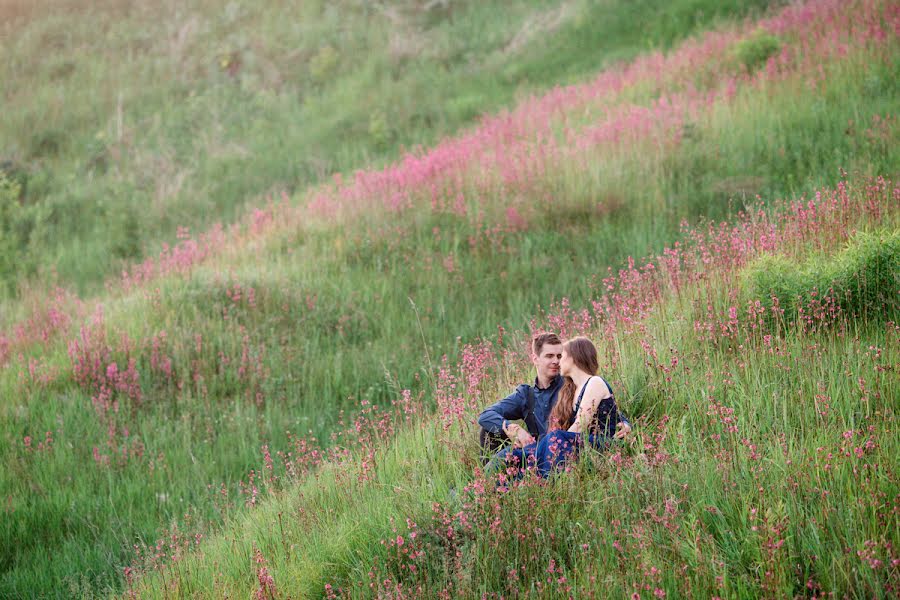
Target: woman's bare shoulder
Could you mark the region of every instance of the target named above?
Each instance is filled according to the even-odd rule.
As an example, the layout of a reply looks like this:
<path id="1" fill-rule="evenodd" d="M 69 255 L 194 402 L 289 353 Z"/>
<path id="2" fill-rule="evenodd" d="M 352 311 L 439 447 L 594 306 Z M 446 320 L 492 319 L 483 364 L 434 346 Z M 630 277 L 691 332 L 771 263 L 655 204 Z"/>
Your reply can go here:
<path id="1" fill-rule="evenodd" d="M 613 394 L 603 378 L 599 376 L 593 376 L 588 383 L 586 394 L 588 394 L 595 398 L 602 399 L 610 397 Z"/>

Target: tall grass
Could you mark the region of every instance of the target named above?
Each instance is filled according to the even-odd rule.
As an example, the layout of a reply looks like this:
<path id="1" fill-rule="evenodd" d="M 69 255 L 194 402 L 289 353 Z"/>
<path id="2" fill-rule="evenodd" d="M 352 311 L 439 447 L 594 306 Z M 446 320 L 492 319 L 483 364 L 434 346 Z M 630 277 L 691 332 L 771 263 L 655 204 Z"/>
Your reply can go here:
<path id="1" fill-rule="evenodd" d="M 891 105 L 896 43 L 889 4 L 824 2 L 792 6 L 764 21 L 721 29 L 664 54 L 653 54 L 603 72 L 595 80 L 526 99 L 516 108 L 483 120 L 479 127 L 392 163 L 311 189 L 300 204 L 273 200 L 231 226 L 196 235 L 182 229 L 176 242 L 112 280 L 99 300 L 85 301 L 64 288 L 49 296 L 25 290 L 10 329 L 0 336 L 0 413 L 5 423 L 0 491 L 8 517 L 0 527 L 3 594 L 83 595 L 124 586 L 131 577 L 177 558 L 178 569 L 161 575 L 182 591 L 250 590 L 264 566 L 282 588 L 320 596 L 326 581 L 350 589 L 374 567 L 363 559 L 376 549 L 378 581 L 401 582 L 399 562 L 388 562 L 390 518 L 427 523 L 433 498 L 453 514 L 482 510 L 462 503 L 475 459 L 467 437 L 448 437 L 441 426 L 466 417 L 521 375 L 519 345 L 472 342 L 498 330 L 521 331 L 546 308 L 544 323 L 567 334 L 599 324 L 593 319 L 617 306 L 623 331 L 605 332 L 618 389 L 628 390 L 627 410 L 642 418 L 643 440 L 687 461 L 693 448 L 666 447 L 649 433 L 663 422 L 704 422 L 695 409 L 668 410 L 669 398 L 709 397 L 708 384 L 727 389 L 748 346 L 718 333 L 729 328 L 731 294 L 706 288 L 703 279 L 683 279 L 678 303 L 661 326 L 645 318 L 662 288 L 632 289 L 624 304 L 607 292 L 619 272 L 638 283 L 648 267 L 627 257 L 663 254 L 676 281 L 681 249 L 666 243 L 679 239 L 682 221 L 729 215 L 757 193 L 793 195 L 838 179 L 840 166 L 851 166 L 857 187 L 865 175 L 896 172 L 896 157 L 885 142 L 897 131 Z M 850 193 L 852 210 L 816 238 L 797 234 L 764 238 L 803 262 L 811 251 L 830 256 L 851 229 L 878 225 L 891 233 L 896 227 L 894 188 L 882 182 Z M 495 547 L 477 536 L 478 560 L 456 569 L 454 544 L 434 541 L 454 552 L 425 570 L 442 587 L 450 576 L 473 594 Z M 748 381 L 793 383 L 808 342 L 785 323 L 771 339 L 797 353 L 796 364 L 769 357 Z M 681 391 L 636 353 L 644 332 L 661 366 L 691 358 Z M 866 340 L 893 357 L 890 329 L 844 315 Z M 756 65 L 747 47 L 761 37 L 759 27 L 782 43 L 782 50 Z M 742 248 L 723 238 L 697 260 L 721 260 Z M 839 590 L 883 580 L 820 576 L 815 580 Z M 236 529 L 210 542 L 212 547 L 233 545 L 233 554 L 207 550 L 202 537 L 233 521 Z M 735 595 L 760 591 L 760 582 L 733 574 Z M 637 498 L 643 484 L 622 469 L 623 494 Z M 211 570 L 186 556 L 195 546 L 222 566 Z M 296 500 L 288 510 L 264 500 L 279 489 Z M 889 400 L 890 380 L 880 374 L 868 387 Z M 279 533 L 278 554 L 252 524 Z M 815 371 L 844 394 L 852 386 L 825 372 Z M 484 375 L 460 379 L 454 368 L 458 361 Z M 435 423 L 425 416 L 436 405 L 453 409 Z M 744 529 L 722 543 L 742 548 Z M 248 570 L 254 542 L 263 562 Z M 705 471 L 691 483 L 715 481 L 715 471 Z M 804 379 L 797 389 L 810 390 L 820 380 Z M 485 571 L 484 589 L 500 589 Z M 397 435 L 391 451 L 374 450 Z M 679 473 L 650 469 L 650 478 Z M 754 571 L 754 554 L 739 563 Z"/>
<path id="2" fill-rule="evenodd" d="M 17 261 L 0 273 L 4 286 L 14 292 L 26 281 L 38 278 L 94 294 L 125 263 L 156 253 L 163 242 L 173 243 L 177 226 L 203 230 L 218 221 L 230 223 L 261 198 L 302 189 L 329 176 L 396 158 L 404 147 L 429 144 L 528 93 L 571 81 L 650 48 L 666 48 L 720 20 L 757 13 L 770 3 L 756 0 L 724 4 L 710 1 L 643 2 L 639 11 L 630 3 L 508 1 L 501 10 L 481 2 L 367 4 L 349 1 L 292 3 L 275 0 L 249 5 L 212 1 L 180 6 L 162 2 L 139 6 L 126 0 L 99 3 L 56 1 L 30 7 L 17 1 L 4 6 L 0 52 L 6 57 L 0 75 L 6 91 L 0 123 L 0 164 L 25 180 L 25 203 L 42 207 L 33 220 L 34 231 L 17 251 Z M 653 12 L 663 13 L 650 28 L 641 26 Z"/>
<path id="3" fill-rule="evenodd" d="M 841 595 L 886 598 L 896 592 L 898 570 L 895 459 L 896 380 L 891 374 L 898 350 L 896 305 L 873 323 L 850 311 L 823 310 L 815 298 L 790 310 L 762 306 L 763 298 L 744 297 L 745 272 L 761 254 L 792 249 L 800 258 L 815 254 L 838 262 L 870 245 L 890 246 L 890 240 L 855 233 L 884 225 L 897 226 L 896 185 L 878 182 L 879 208 L 869 213 L 864 192 L 859 186 L 824 192 L 822 202 L 802 203 L 689 232 L 674 246 L 642 263 L 655 268 L 624 269 L 611 278 L 586 315 L 563 310 L 546 313 L 536 325 L 592 336 L 601 348 L 603 370 L 638 427 L 630 441 L 603 454 L 587 454 L 569 472 L 546 481 L 527 477 L 505 492 L 494 477 L 480 474 L 472 426 L 475 410 L 522 376 L 509 363 L 525 364 L 517 335 L 468 346 L 460 363 L 442 368 L 436 386 L 440 418 L 381 420 L 373 431 L 391 430 L 379 444 L 363 426 L 364 443 L 350 446 L 352 454 L 289 486 L 194 551 L 135 583 L 133 591 L 143 596 L 240 595 L 320 597 L 477 597 L 481 596 L 576 597 L 733 597 Z M 822 254 L 810 223 L 843 231 Z M 821 209 L 813 218 L 798 214 L 797 206 Z M 896 281 L 880 291 L 896 296 L 900 291 Z M 277 460 L 270 473 L 289 476 Z M 153 571 L 160 561 L 149 559 L 144 565 Z"/>

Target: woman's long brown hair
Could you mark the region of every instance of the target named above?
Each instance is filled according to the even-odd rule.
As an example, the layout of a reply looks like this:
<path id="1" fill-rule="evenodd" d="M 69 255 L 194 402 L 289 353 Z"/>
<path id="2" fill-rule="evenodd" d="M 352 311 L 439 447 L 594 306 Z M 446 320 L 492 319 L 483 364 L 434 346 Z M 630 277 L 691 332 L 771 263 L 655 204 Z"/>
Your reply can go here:
<path id="1" fill-rule="evenodd" d="M 595 345 L 586 337 L 577 337 L 568 341 L 563 345 L 563 349 L 573 360 L 575 366 L 592 376 L 597 374 L 599 366 L 598 355 Z M 575 415 L 573 413 L 574 399 L 576 388 L 575 383 L 569 376 L 566 380 L 559 394 L 558 400 L 551 413 L 550 420 L 550 429 L 568 429 L 573 424 Z"/>

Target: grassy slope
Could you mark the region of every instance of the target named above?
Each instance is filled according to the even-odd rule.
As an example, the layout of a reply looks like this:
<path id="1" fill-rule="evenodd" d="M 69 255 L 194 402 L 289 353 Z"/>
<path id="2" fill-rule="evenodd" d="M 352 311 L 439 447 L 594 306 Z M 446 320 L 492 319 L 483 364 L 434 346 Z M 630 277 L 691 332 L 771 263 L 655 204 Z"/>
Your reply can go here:
<path id="1" fill-rule="evenodd" d="M 676 597 L 780 597 L 817 592 L 886 598 L 897 592 L 897 380 L 892 374 L 900 355 L 896 318 L 900 315 L 900 217 L 896 204 L 897 187 L 889 184 L 874 193 L 851 184 L 842 208 L 838 191 L 823 192 L 824 203 L 799 203 L 768 218 L 762 213 L 682 238 L 677 260 L 654 259 L 657 270 L 613 278 L 606 317 L 586 322 L 576 314 L 555 313 L 545 319 L 570 332 L 585 332 L 600 342 L 604 372 L 639 425 L 632 443 L 580 464 L 572 473 L 544 484 L 530 480 L 507 494 L 493 492 L 492 480 L 473 473 L 476 450 L 472 440 L 471 411 L 509 387 L 517 378 L 509 365 L 522 364 L 518 340 L 506 347 L 494 339 L 476 360 L 453 366 L 438 385 L 438 402 L 449 418 L 415 419 L 378 443 L 366 437 L 385 428 L 363 423 L 353 459 L 318 470 L 229 525 L 221 533 L 134 588 L 146 597 L 264 594 L 315 597 L 331 592 L 352 597 L 412 597 L 506 595 L 598 597 L 653 596 L 658 589 Z M 787 306 L 797 292 L 806 299 L 780 315 L 770 307 L 770 263 L 754 256 L 781 255 L 804 278 L 794 288 L 776 289 Z M 823 271 L 833 274 L 835 310 L 808 294 Z M 648 296 L 660 298 L 641 314 L 625 309 Z M 868 292 L 860 297 L 840 282 Z M 279 464 L 272 476 L 287 476 Z"/>
<path id="2" fill-rule="evenodd" d="M 817 332 L 772 326 L 773 348 L 739 303 L 739 334 L 734 338 L 716 333 L 704 339 L 691 321 L 708 319 L 714 333 L 728 322 L 728 308 L 734 301 L 767 297 L 729 278 L 703 283 L 670 300 L 643 327 L 593 333 L 608 339 L 614 379 L 631 392 L 625 405 L 648 421 L 641 439 L 650 445 L 625 451 L 627 467 L 602 461 L 599 483 L 591 472 L 554 482 L 549 489 L 522 490 L 496 504 L 493 497 L 466 496 L 458 491 L 471 482 L 472 448 L 465 431 L 447 433 L 429 425 L 409 432 L 379 453 L 374 481 L 359 481 L 359 464 L 291 489 L 283 498 L 264 506 L 170 572 L 169 592 L 183 593 L 248 592 L 260 588 L 259 569 L 264 565 L 281 594 L 321 595 L 327 581 L 351 595 L 434 593 L 441 588 L 475 597 L 486 591 L 554 596 L 572 585 L 582 595 L 598 591 L 596 578 L 606 577 L 600 589 L 629 589 L 649 595 L 658 587 L 676 595 L 775 596 L 819 589 L 880 596 L 896 584 L 896 519 L 889 506 L 897 491 L 894 429 L 897 389 L 888 373 L 896 359 L 897 339 L 894 325 L 842 317 Z M 896 232 L 898 214 L 859 222 L 852 208 L 832 230 L 813 233 L 785 251 L 800 265 L 812 253 L 820 263 L 842 246 L 842 236 L 859 228 L 883 227 Z M 741 138 L 742 117 L 754 129 L 767 114 L 774 122 L 784 117 L 773 107 L 783 105 L 801 122 L 803 99 L 792 104 L 777 94 L 761 99 L 767 109 L 728 111 L 731 140 Z M 505 387 L 493 385 L 510 377 L 487 371 L 485 386 L 466 400 L 478 407 Z M 888 278 L 885 321 L 897 318 L 897 282 Z M 642 341 L 659 356 L 679 356 L 678 368 L 648 360 Z M 484 528 L 501 516 L 492 534 L 470 530 L 463 515 Z M 893 255 L 886 268 L 889 275 L 897 271 L 896 236 Z M 846 93 L 848 80 L 839 77 L 828 82 Z M 893 205 L 896 190 L 888 188 L 881 201 Z M 614 491 L 611 498 L 590 495 L 598 489 Z M 461 368 L 460 381 L 471 376 L 471 365 Z M 450 517 L 433 516 L 434 502 Z M 859 188 L 851 194 L 858 203 L 865 193 Z M 501 567 L 521 571 L 509 579 Z M 518 540 L 514 531 L 525 529 L 528 537 Z M 410 531 L 418 532 L 420 542 L 411 542 Z M 551 564 L 560 570 L 546 579 Z M 828 455 L 843 457 L 837 467 Z M 409 556 L 425 549 L 424 559 Z"/>
<path id="3" fill-rule="evenodd" d="M 156 252 L 162 242 L 173 242 L 177 226 L 200 231 L 216 221 L 231 222 L 262 195 L 304 188 L 333 174 L 393 159 L 405 147 L 431 143 L 522 95 L 592 73 L 611 62 L 651 48 L 664 48 L 720 19 L 746 14 L 770 4 L 761 0 L 723 4 L 709 1 L 585 2 L 550 3 L 525 0 L 505 3 L 502 11 L 481 2 L 454 2 L 425 9 L 425 2 L 399 2 L 380 8 L 359 2 L 269 2 L 248 6 L 211 1 L 184 7 L 115 0 L 99 3 L 59 1 L 36 7 L 6 7 L 0 53 L 11 58 L 2 67 L 4 109 L 0 118 L 0 158 L 27 180 L 24 201 L 29 208 L 16 223 L 2 222 L 3 232 L 22 231 L 14 260 L 0 263 L 4 294 L 35 272 L 83 292 L 93 292 L 124 263 Z M 643 26 L 648 14 L 665 15 L 648 28 Z"/>
<path id="4" fill-rule="evenodd" d="M 864 171 L 896 171 L 891 155 L 869 133 L 873 115 L 890 114 L 892 63 L 875 60 L 864 51 L 828 67 L 825 84 L 815 96 L 822 108 L 812 112 L 802 77 L 739 93 L 734 102 L 716 105 L 711 118 L 694 126 L 695 136 L 678 153 L 648 153 L 639 145 L 589 158 L 590 178 L 574 169 L 550 180 L 570 200 L 559 232 L 533 226 L 558 211 L 538 208 L 525 231 L 506 236 L 500 246 L 466 244 L 484 226 L 475 220 L 413 210 L 382 246 L 378 220 L 333 234 L 328 225 L 289 226 L 262 237 L 248 234 L 238 247 L 185 277 L 170 277 L 127 293 L 112 289 L 103 323 L 120 366 L 128 364 L 119 337 L 123 330 L 134 340 L 142 391 L 141 407 L 130 413 L 132 402 L 122 394 L 120 400 L 128 410 L 117 416 L 92 409 L 89 389 L 74 385 L 64 342 L 34 347 L 38 376 L 56 367 L 59 374 L 44 385 L 28 374 L 27 358 L 12 363 L 1 382 L 5 397 L 25 399 L 2 409 L 12 425 L 4 443 L 10 469 L 2 490 L 21 518 L 8 523 L 3 542 L 21 556 L 6 580 L 10 590 L 41 589 L 37 573 L 82 573 L 85 590 L 110 580 L 125 547 L 138 536 L 154 540 L 160 524 L 177 520 L 190 505 L 194 520 L 215 522 L 247 497 L 235 497 L 236 479 L 258 462 L 260 445 L 287 450 L 284 429 L 302 433 L 311 427 L 320 438 L 335 429 L 336 406 L 352 407 L 362 397 L 386 404 L 400 387 L 428 390 L 413 377 L 425 373 L 420 347 L 413 341 L 419 333 L 407 296 L 416 299 L 424 337 L 433 355 L 453 348 L 453 337 L 484 335 L 498 323 L 521 327 L 510 315 L 528 315 L 563 289 L 585 294 L 574 305 L 588 301 L 581 273 L 660 245 L 676 231 L 679 218 L 705 212 L 708 200 L 735 194 L 716 185 L 733 174 L 753 173 L 778 190 L 828 181 L 851 154 Z M 607 218 L 594 218 L 590 190 L 606 191 L 613 181 L 627 199 Z M 32 454 L 22 449 L 22 436 L 55 431 L 55 452 Z M 622 94 L 637 104 L 649 103 L 659 91 L 642 82 Z M 526 289 L 538 274 L 567 262 L 558 279 L 542 289 Z M 225 500 L 205 491 L 205 484 L 224 480 L 232 495 Z M 176 372 L 172 377 L 153 357 L 154 336 L 162 357 L 172 357 Z M 354 548 L 325 540 L 318 542 L 345 557 Z M 650 232 L 633 222 L 642 215 L 658 215 Z M 848 115 L 864 125 L 850 136 L 843 129 Z M 797 170 L 778 172 L 782 149 Z M 309 562 L 309 569 L 327 571 L 332 557 Z M 598 174 L 597 164 L 612 165 L 616 179 Z M 459 269 L 450 273 L 443 262 L 452 253 Z M 507 199 L 498 194 L 483 200 L 503 207 Z M 68 548 L 49 565 L 50 548 Z M 510 288 L 492 283 L 506 271 Z M 436 225 L 447 233 L 435 240 L 430 233 Z M 712 158 L 706 150 L 710 145 L 722 149 Z M 337 329 L 340 346 L 326 332 Z M 292 211 L 273 214 L 290 221 Z M 106 456 L 115 468 L 102 468 Z M 99 465 L 90 455 L 98 447 Z M 235 570 L 245 560 L 236 554 Z M 310 591 L 323 580 L 312 578 Z M 696 199 L 686 206 L 678 198 Z M 71 577 L 62 586 L 79 584 Z"/>

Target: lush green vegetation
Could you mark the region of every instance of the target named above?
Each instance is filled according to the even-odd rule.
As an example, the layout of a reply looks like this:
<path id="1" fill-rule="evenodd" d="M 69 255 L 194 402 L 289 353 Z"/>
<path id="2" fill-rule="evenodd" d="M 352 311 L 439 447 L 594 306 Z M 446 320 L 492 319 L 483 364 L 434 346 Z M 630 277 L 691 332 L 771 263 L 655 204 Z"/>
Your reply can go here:
<path id="1" fill-rule="evenodd" d="M 23 203 L 41 208 L 30 215 L 29 234 L 0 275 L 6 293 L 34 275 L 93 293 L 126 262 L 155 253 L 163 241 L 173 242 L 177 226 L 200 230 L 217 221 L 229 222 L 266 196 L 302 189 L 329 176 L 396 158 L 402 148 L 427 144 L 528 93 L 585 77 L 614 62 L 653 48 L 664 48 L 722 19 L 756 12 L 771 2 L 750 0 L 724 4 L 710 1 L 568 2 L 517 0 L 502 6 L 470 1 L 373 3 L 353 1 L 296 3 L 276 0 L 253 4 L 204 0 L 184 7 L 113 0 L 102 3 L 59 1 L 33 7 L 9 5 L 0 25 L 4 109 L 0 115 L 0 165 L 23 181 Z"/>
<path id="2" fill-rule="evenodd" d="M 465 348 L 461 363 L 440 370 L 435 387 L 439 418 L 366 413 L 343 443 L 353 454 L 298 480 L 291 474 L 317 461 L 306 446 L 292 444 L 290 460 L 259 461 L 260 487 L 276 496 L 136 590 L 154 596 L 240 594 L 257 589 L 276 594 L 325 595 L 325 583 L 351 596 L 435 596 L 442 589 L 467 598 L 489 592 L 553 597 L 570 592 L 586 597 L 600 580 L 627 595 L 667 590 L 676 596 L 789 596 L 809 590 L 841 590 L 887 598 L 896 576 L 893 545 L 897 525 L 890 498 L 896 496 L 894 423 L 898 390 L 891 372 L 898 356 L 896 302 L 870 324 L 864 301 L 833 310 L 843 295 L 797 298 L 786 288 L 777 311 L 744 293 L 770 251 L 802 265 L 813 259 L 825 262 L 851 281 L 876 273 L 888 278 L 877 292 L 890 299 L 900 293 L 895 237 L 877 232 L 884 226 L 895 232 L 900 216 L 892 206 L 897 187 L 882 183 L 876 195 L 851 185 L 848 205 L 831 210 L 826 199 L 809 217 L 784 207 L 681 238 L 681 251 L 656 260 L 657 269 L 624 269 L 589 318 L 560 306 L 540 320 L 570 334 L 582 330 L 601 342 L 605 372 L 640 425 L 630 445 L 580 464 L 573 474 L 543 483 L 530 481 L 506 494 L 492 493 L 492 479 L 479 476 L 471 426 L 472 412 L 522 378 L 521 337 Z M 165 550 L 178 552 L 185 539 L 179 535 Z M 792 271 L 768 279 L 790 284 Z M 144 565 L 151 570 L 161 559 L 149 554 Z M 842 233 L 820 238 L 823 229 Z M 770 247 L 773 230 L 781 242 Z"/>
<path id="3" fill-rule="evenodd" d="M 267 89 L 258 43 L 203 58 L 182 49 L 182 72 L 158 61 L 141 78 L 177 81 L 249 114 L 272 102 L 255 125 L 222 117 L 224 111 L 160 95 L 124 103 L 122 122 L 150 124 L 146 156 L 165 156 L 194 172 L 139 232 L 87 209 L 61 220 L 87 237 L 53 230 L 54 249 L 37 242 L 26 252 L 39 272 L 50 253 L 80 252 L 60 278 L 90 290 L 109 271 L 112 236 L 153 247 L 172 226 L 230 219 L 253 194 L 285 184 L 289 189 L 372 160 L 371 170 L 259 208 L 228 229 L 188 237 L 110 283 L 96 301 L 26 289 L 10 305 L 9 330 L 0 337 L 1 494 L 7 515 L 0 526 L 0 591 L 6 595 L 90 595 L 129 586 L 152 595 L 246 595 L 262 586 L 264 566 L 282 595 L 324 596 L 326 582 L 350 595 L 438 594 L 557 595 L 569 584 L 585 594 L 599 585 L 645 594 L 746 596 L 812 594 L 816 588 L 877 596 L 896 583 L 896 513 L 884 512 L 896 496 L 896 411 L 897 213 L 894 187 L 867 178 L 897 173 L 897 39 L 874 30 L 890 31 L 886 2 L 811 3 L 816 17 L 797 17 L 798 6 L 762 24 L 722 25 L 719 32 L 605 71 L 592 83 L 555 90 L 549 104 L 522 94 L 655 45 L 667 46 L 723 15 L 696 2 L 668 3 L 666 11 L 685 17 L 634 31 L 631 3 L 571 3 L 558 8 L 516 4 L 500 17 L 474 3 L 435 12 L 316 9 L 323 20 L 307 62 L 285 81 L 321 78 L 296 109 L 285 108 L 292 84 Z M 531 322 L 604 340 L 605 366 L 640 429 L 622 453 L 582 463 L 574 476 L 496 496 L 474 469 L 471 417 L 523 374 L 522 338 Z M 409 23 L 452 46 L 462 30 L 486 46 L 435 69 L 434 45 L 402 60 L 391 78 L 364 74 L 392 51 L 390 28 L 356 38 L 347 33 L 373 20 Z M 8 173 L 2 225 L 38 241 L 58 179 L 30 171 L 22 197 L 22 175 Z M 671 255 L 702 245 L 681 229 L 704 219 L 730 218 L 738 229 L 769 223 L 778 232 L 729 263 L 736 246 L 719 239 L 693 262 Z M 398 154 L 398 145 L 430 141 L 515 96 L 522 104 L 381 173 L 379 164 Z M 661 254 L 668 280 L 634 290 L 615 275 L 630 257 Z M 839 184 L 842 168 L 851 172 L 847 204 L 790 206 L 764 204 Z M 258 22 L 274 28 L 266 43 L 289 48 L 289 20 L 232 6 L 215 15 L 235 13 L 234 32 Z M 94 180 L 147 207 L 151 196 L 132 195 L 134 148 Z M 308 139 L 328 159 L 320 171 L 272 158 Z M 182 25 L 196 50 L 227 37 L 199 17 Z M 795 316 L 816 313 L 829 286 L 839 310 L 812 324 Z M 65 143 L 47 173 L 73 169 Z M 337 19 L 346 24 L 347 49 L 328 37 Z M 602 60 L 583 52 L 589 38 L 604 44 Z M 231 144 L 248 144 L 250 155 L 217 155 Z M 439 115 L 420 122 L 403 111 L 412 106 Z M 572 53 L 569 69 L 547 69 L 564 51 Z M 354 131 L 359 144 L 344 144 L 334 131 Z M 115 24 L 147 17 L 137 8 Z M 514 333 L 487 344 L 499 326 Z M 611 28 L 595 39 L 591 22 Z M 771 312 L 773 291 L 785 313 Z M 646 273 L 641 261 L 625 274 Z"/>
<path id="4" fill-rule="evenodd" d="M 900 231 L 860 234 L 850 246 L 836 256 L 818 257 L 800 265 L 784 256 L 763 255 L 748 273 L 748 296 L 763 299 L 766 307 L 771 309 L 776 299 L 780 308 L 792 314 L 813 301 L 829 295 L 834 301 L 832 310 L 841 311 L 868 321 L 876 321 L 896 314 L 900 300 L 894 292 L 900 272 L 896 269 L 900 262 Z"/>

